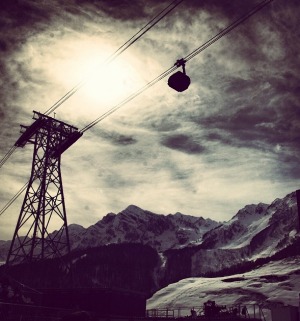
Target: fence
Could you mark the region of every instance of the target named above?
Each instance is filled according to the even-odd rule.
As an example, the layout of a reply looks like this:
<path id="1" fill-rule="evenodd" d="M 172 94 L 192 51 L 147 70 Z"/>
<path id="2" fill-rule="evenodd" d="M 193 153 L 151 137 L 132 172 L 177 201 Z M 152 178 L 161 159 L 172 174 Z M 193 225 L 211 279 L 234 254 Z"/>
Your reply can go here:
<path id="1" fill-rule="evenodd" d="M 218 313 L 208 316 L 203 306 L 185 307 L 153 309 L 145 311 L 147 316 L 138 318 L 132 317 L 122 317 L 118 318 L 110 316 L 102 317 L 98 315 L 97 320 L 112 321 L 116 319 L 119 321 L 149 321 L 149 319 L 178 319 L 183 318 L 205 320 L 205 319 L 214 320 L 227 320 L 231 319 L 260 320 L 264 321 L 266 320 L 262 309 L 257 305 L 238 305 L 221 308 Z M 52 308 L 26 304 L 20 304 L 0 302 L 0 321 L 60 321 L 63 316 L 69 314 L 71 310 Z"/>
<path id="2" fill-rule="evenodd" d="M 170 307 L 168 308 L 150 309 L 146 311 L 146 316 L 149 318 L 183 318 L 187 317 L 194 318 L 200 318 L 209 315 L 203 306 L 195 306 L 193 307 L 178 307 L 174 308 Z M 226 315 L 231 316 L 236 316 L 242 318 L 248 319 L 261 320 L 266 321 L 263 309 L 259 305 L 253 304 L 246 305 L 241 305 L 225 306 L 221 308 L 218 312 L 213 315 L 215 319 L 224 319 Z"/>

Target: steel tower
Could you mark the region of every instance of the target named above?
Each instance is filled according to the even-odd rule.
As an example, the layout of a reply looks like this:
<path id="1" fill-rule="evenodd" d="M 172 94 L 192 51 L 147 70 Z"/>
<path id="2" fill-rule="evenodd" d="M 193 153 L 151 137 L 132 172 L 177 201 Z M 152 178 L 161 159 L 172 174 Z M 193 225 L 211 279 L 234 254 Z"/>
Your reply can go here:
<path id="1" fill-rule="evenodd" d="M 11 244 L 6 263 L 10 265 L 34 261 L 51 258 L 60 257 L 70 251 L 70 246 L 61 172 L 61 154 L 83 135 L 76 128 L 56 119 L 34 111 L 33 114 L 34 123 L 29 127 L 21 125 L 21 129 L 22 135 L 14 145 L 18 147 L 24 147 L 28 142 L 34 145 L 33 157 L 31 174 L 24 199 Z"/>

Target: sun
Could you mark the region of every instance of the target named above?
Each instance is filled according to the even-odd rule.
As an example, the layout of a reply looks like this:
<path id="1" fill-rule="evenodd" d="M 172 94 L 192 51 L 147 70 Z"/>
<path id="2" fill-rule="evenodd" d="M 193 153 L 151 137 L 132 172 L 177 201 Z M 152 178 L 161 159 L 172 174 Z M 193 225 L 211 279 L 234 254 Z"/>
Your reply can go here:
<path id="1" fill-rule="evenodd" d="M 87 97 L 95 102 L 109 104 L 111 104 L 123 98 L 133 90 L 135 86 L 134 74 L 136 74 L 133 68 L 129 65 L 120 57 L 115 60 L 109 64 L 103 63 L 98 64 L 94 69 L 90 69 L 91 71 L 84 86 L 83 91 Z"/>
<path id="2" fill-rule="evenodd" d="M 119 102 L 124 99 L 141 86 L 142 80 L 140 75 L 134 67 L 132 63 L 134 59 L 131 57 L 125 59 L 120 55 L 107 64 L 107 62 L 116 50 L 107 44 L 96 43 L 91 40 L 86 40 L 79 42 L 70 42 L 67 46 L 65 45 L 66 49 L 70 54 L 60 60 L 59 65 L 55 68 L 57 72 L 56 77 L 65 87 L 70 89 L 79 84 L 78 95 L 88 104 L 93 103 L 97 109 L 100 105 L 108 107 Z"/>

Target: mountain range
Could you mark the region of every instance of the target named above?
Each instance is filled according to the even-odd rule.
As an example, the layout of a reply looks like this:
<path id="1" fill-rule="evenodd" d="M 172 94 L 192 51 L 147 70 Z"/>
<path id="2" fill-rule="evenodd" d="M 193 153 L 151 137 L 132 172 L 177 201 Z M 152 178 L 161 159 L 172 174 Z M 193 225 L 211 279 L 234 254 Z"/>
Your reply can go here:
<path id="1" fill-rule="evenodd" d="M 72 249 L 82 249 L 110 244 L 129 243 L 137 243 L 151 246 L 162 254 L 167 251 L 194 247 L 204 252 L 220 253 L 234 253 L 242 258 L 252 259 L 272 255 L 292 242 L 299 229 L 296 193 L 294 192 L 281 199 L 276 199 L 270 204 L 258 204 L 247 205 L 236 213 L 232 219 L 226 222 L 217 222 L 208 218 L 196 217 L 179 213 L 166 215 L 161 215 L 150 212 L 133 205 L 129 206 L 118 214 L 110 213 L 103 217 L 100 221 L 86 229 L 79 225 L 73 224 L 69 226 L 69 232 Z"/>
<path id="2" fill-rule="evenodd" d="M 106 244 L 131 243 L 138 243 L 151 246 L 159 252 L 163 252 L 169 249 L 176 248 L 181 248 L 201 242 L 203 235 L 221 224 L 208 218 L 207 219 L 185 215 L 180 213 L 165 215 L 161 215 L 150 212 L 133 205 L 131 205 L 118 214 L 110 213 L 103 217 L 100 221 L 86 229 L 77 225 L 69 225 L 69 231 L 72 247 L 72 249 L 84 248 L 98 246 Z"/>
<path id="3" fill-rule="evenodd" d="M 251 271 L 261 264 L 268 263 L 278 255 L 282 258 L 294 254 L 286 251 L 299 241 L 299 221 L 296 196 L 296 191 L 280 199 L 276 199 L 270 204 L 257 204 L 247 205 L 239 211 L 228 222 L 217 222 L 213 220 L 186 215 L 180 213 L 165 215 L 156 214 L 132 205 L 117 214 L 109 213 L 94 225 L 87 228 L 74 224 L 69 225 L 69 233 L 72 251 L 65 259 L 68 266 L 72 268 L 77 286 L 91 286 L 120 287 L 143 292 L 149 297 L 159 290 L 173 283 L 192 277 L 220 277 Z M 35 287 L 56 286 L 68 286 L 66 274 L 70 270 L 63 268 L 58 259 L 48 263 L 35 263 L 31 270 L 35 272 L 36 277 L 30 284 Z M 10 241 L 0 241 L 0 255 L 3 260 L 9 248 Z M 12 268 L 12 274 L 16 277 L 25 271 L 17 266 Z M 45 274 L 49 278 L 45 282 Z"/>

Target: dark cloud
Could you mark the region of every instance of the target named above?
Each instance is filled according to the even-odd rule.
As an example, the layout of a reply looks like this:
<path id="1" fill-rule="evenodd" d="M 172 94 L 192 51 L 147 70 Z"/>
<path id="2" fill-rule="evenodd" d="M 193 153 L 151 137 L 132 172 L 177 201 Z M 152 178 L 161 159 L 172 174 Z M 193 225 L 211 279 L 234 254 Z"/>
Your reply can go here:
<path id="1" fill-rule="evenodd" d="M 94 0 L 76 0 L 75 2 L 77 6 L 82 6 L 86 4 L 94 6 L 94 10 L 96 9 L 101 11 L 105 13 L 106 15 L 115 19 L 126 20 L 139 18 L 139 19 L 145 16 L 145 5 L 143 1 L 121 0 L 100 1 Z"/>
<path id="2" fill-rule="evenodd" d="M 181 125 L 178 121 L 178 120 L 171 117 L 159 117 L 161 118 L 153 119 L 149 120 L 149 121 L 147 124 L 148 128 L 161 132 L 165 132 L 174 131 L 179 128 L 181 127 Z"/>
<path id="3" fill-rule="evenodd" d="M 115 145 L 121 145 L 119 146 L 126 145 L 131 145 L 137 143 L 137 141 L 132 135 L 128 135 L 122 134 L 118 132 L 110 130 L 111 131 L 107 130 L 100 129 L 102 130 L 97 130 L 97 132 L 98 136 L 99 136 L 105 140 Z"/>
<path id="4" fill-rule="evenodd" d="M 183 152 L 189 154 L 201 154 L 205 152 L 205 147 L 194 141 L 192 137 L 182 134 L 176 134 L 178 135 L 174 135 L 163 138 L 161 142 L 163 146 Z"/>
<path id="5" fill-rule="evenodd" d="M 205 137 L 210 140 L 216 141 L 238 147 L 247 147 L 273 153 L 274 148 L 278 143 L 287 147 L 286 153 L 300 154 L 299 139 L 300 120 L 299 109 L 300 104 L 299 87 L 299 62 L 295 61 L 296 53 L 299 49 L 299 41 L 295 41 L 299 36 L 299 29 L 295 30 L 295 16 L 292 12 L 296 5 L 296 1 L 290 1 L 287 9 L 280 0 L 278 5 L 273 4 L 265 8 L 221 41 L 219 49 L 211 48 L 211 53 L 203 56 L 204 62 L 199 69 L 194 70 L 194 79 L 203 79 L 198 82 L 212 93 L 204 96 L 199 93 L 201 100 L 198 111 L 194 110 L 190 115 L 190 119 L 206 131 Z M 230 10 L 238 3 L 233 0 L 231 5 L 218 8 L 218 12 L 222 13 L 223 17 L 231 17 Z M 218 1 L 211 1 L 208 6 L 214 6 Z M 288 25 L 292 28 L 293 36 L 288 29 Z"/>
<path id="6" fill-rule="evenodd" d="M 204 140 L 210 142 L 219 142 L 222 144 L 227 145 L 231 145 L 232 143 L 232 139 L 228 137 L 228 134 L 224 134 L 221 130 L 217 129 L 213 130 L 212 131 L 205 134 L 204 135 Z"/>
<path id="7" fill-rule="evenodd" d="M 300 173 L 299 169 L 300 155 L 299 153 L 292 153 L 291 150 L 287 149 L 284 146 L 282 149 L 280 148 L 275 155 L 276 167 L 273 168 L 271 173 L 269 173 L 270 177 L 270 179 L 277 179 L 285 181 L 290 181 L 300 179 Z"/>
<path id="8" fill-rule="evenodd" d="M 0 5 L 0 24 L 1 40 L 2 44 L 0 48 L 4 49 L 5 53 L 8 53 L 21 47 L 25 42 L 27 37 L 44 30 L 49 27 L 49 25 L 53 12 L 50 7 L 45 8 L 45 4 L 39 5 L 31 1 L 19 1 L 13 0 L 11 1 L 2 1 Z"/>
<path id="9" fill-rule="evenodd" d="M 45 3 L 38 4 L 32 1 L 21 1 L 13 0 L 11 1 L 2 1 L 0 5 L 0 10 L 2 14 L 1 17 L 0 23 L 2 27 L 13 29 L 17 27 L 21 27 L 27 25 L 35 26 L 35 23 L 42 21 L 48 20 L 51 15 L 51 10 L 45 10 L 45 7 L 50 8 L 50 6 L 45 5 Z"/>
<path id="10" fill-rule="evenodd" d="M 287 107 L 282 114 L 282 110 L 277 111 L 270 108 L 262 108 L 258 106 L 249 106 L 237 108 L 234 112 L 226 114 L 226 113 L 199 117 L 198 122 L 202 128 L 205 128 L 211 132 L 213 130 L 214 134 L 208 133 L 208 139 L 217 140 L 218 138 L 224 143 L 226 142 L 239 147 L 242 146 L 246 146 L 260 149 L 263 145 L 266 149 L 267 144 L 269 149 L 273 149 L 275 144 L 284 144 L 293 142 L 296 142 L 299 136 L 299 119 L 294 119 L 296 124 L 292 124 L 291 115 L 296 116 L 297 114 Z M 294 145 L 299 151 L 300 147 Z M 224 140 L 224 136 L 227 138 Z"/>

